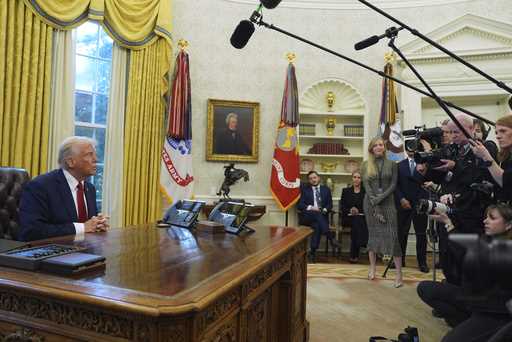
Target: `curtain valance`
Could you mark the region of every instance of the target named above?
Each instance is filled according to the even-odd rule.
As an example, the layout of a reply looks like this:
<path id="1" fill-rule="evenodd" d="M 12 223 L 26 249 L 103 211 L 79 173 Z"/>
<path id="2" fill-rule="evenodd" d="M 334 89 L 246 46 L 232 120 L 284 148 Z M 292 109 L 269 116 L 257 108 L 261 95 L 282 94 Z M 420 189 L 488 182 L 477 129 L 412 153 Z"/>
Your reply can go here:
<path id="1" fill-rule="evenodd" d="M 64 30 L 71 29 L 90 19 L 99 21 L 111 37 L 120 45 L 126 48 L 137 50 L 145 47 L 155 42 L 158 37 L 164 37 L 171 46 L 171 9 L 170 0 L 140 0 L 136 1 L 124 0 L 24 0 L 25 4 L 38 16 L 49 25 L 55 28 Z"/>

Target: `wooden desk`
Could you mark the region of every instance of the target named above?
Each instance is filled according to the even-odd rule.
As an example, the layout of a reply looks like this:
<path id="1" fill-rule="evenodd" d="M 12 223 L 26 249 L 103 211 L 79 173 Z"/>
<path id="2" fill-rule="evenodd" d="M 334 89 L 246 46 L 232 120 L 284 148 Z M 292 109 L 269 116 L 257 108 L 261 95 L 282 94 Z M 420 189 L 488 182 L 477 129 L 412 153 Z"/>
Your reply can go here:
<path id="1" fill-rule="evenodd" d="M 171 342 L 200 341 L 224 342 L 245 341 L 249 342 L 276 341 L 302 342 L 308 340 L 308 328 L 305 316 L 306 284 L 306 239 L 311 230 L 270 226 L 256 227 L 256 233 L 242 237 L 225 234 L 215 235 L 192 234 L 187 230 L 179 228 L 164 229 L 147 225 L 137 227 L 113 229 L 105 233 L 87 234 L 82 242 L 73 242 L 74 236 L 52 239 L 53 242 L 85 246 L 92 252 L 106 257 L 106 269 L 102 272 L 76 279 L 0 267 L 0 340 L 33 341 L 167 341 Z"/>

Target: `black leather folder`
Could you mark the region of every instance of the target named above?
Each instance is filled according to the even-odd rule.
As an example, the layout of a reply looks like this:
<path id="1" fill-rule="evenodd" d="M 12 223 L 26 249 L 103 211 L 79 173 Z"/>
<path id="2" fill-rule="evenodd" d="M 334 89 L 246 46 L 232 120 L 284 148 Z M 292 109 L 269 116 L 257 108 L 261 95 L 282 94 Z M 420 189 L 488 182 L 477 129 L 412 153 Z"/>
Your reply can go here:
<path id="1" fill-rule="evenodd" d="M 99 268 L 105 268 L 105 259 L 103 256 L 77 252 L 54 257 L 47 258 L 41 262 L 41 270 L 62 275 L 73 275 Z"/>

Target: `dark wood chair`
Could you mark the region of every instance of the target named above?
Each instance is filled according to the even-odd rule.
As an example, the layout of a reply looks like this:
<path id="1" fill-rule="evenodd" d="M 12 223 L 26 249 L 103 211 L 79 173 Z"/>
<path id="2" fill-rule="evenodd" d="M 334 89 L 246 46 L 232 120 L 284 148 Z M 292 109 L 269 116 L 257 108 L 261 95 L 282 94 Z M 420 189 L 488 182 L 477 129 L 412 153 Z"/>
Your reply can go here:
<path id="1" fill-rule="evenodd" d="M 31 179 L 27 171 L 23 169 L 0 167 L 0 238 L 7 239 L 16 239 L 19 231 L 19 204 L 24 185 Z"/>

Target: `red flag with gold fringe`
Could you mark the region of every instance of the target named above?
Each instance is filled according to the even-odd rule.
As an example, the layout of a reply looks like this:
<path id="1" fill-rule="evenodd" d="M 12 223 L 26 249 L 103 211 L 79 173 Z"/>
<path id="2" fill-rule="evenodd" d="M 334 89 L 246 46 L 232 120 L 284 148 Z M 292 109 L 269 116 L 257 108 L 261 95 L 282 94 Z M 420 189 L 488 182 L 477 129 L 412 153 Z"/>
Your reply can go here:
<path id="1" fill-rule="evenodd" d="M 285 211 L 297 202 L 300 196 L 300 188 L 299 149 L 296 128 L 298 124 L 298 96 L 297 83 L 295 73 L 295 68 L 290 61 L 288 68 L 282 103 L 281 116 L 280 122 L 278 127 L 272 166 L 270 186 L 274 198 L 282 210 Z"/>

